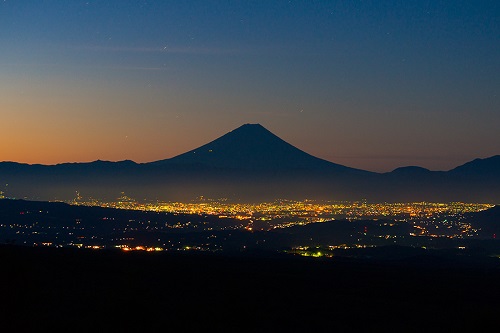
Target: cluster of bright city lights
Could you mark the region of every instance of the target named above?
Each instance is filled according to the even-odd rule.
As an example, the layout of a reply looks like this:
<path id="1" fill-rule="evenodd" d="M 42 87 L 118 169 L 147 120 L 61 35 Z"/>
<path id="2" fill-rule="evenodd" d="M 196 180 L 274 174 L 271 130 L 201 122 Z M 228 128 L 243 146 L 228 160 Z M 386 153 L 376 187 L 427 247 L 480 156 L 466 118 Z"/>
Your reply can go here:
<path id="1" fill-rule="evenodd" d="M 215 215 L 221 218 L 229 218 L 252 221 L 264 221 L 280 219 L 288 221 L 292 225 L 314 222 L 322 222 L 339 218 L 351 220 L 362 219 L 378 219 L 386 217 L 398 218 L 404 221 L 409 221 L 415 219 L 427 219 L 442 215 L 457 215 L 466 213 L 477 212 L 491 208 L 492 204 L 454 202 L 448 203 L 421 202 L 405 203 L 371 203 L 364 201 L 321 201 L 305 200 L 301 201 L 289 200 L 277 200 L 272 202 L 254 203 L 238 203 L 230 202 L 226 199 L 207 199 L 202 197 L 198 200 L 186 203 L 180 202 L 149 202 L 143 203 L 139 202 L 123 194 L 116 201 L 106 202 L 93 199 L 85 200 L 79 196 L 68 203 L 76 205 L 95 206 L 131 210 L 149 211 L 182 214 L 209 215 Z M 290 226 L 286 223 L 279 226 Z"/>
<path id="2" fill-rule="evenodd" d="M 272 202 L 252 203 L 231 202 L 226 199 L 211 199 L 203 198 L 190 202 L 139 202 L 122 193 L 114 202 L 83 198 L 79 195 L 68 203 L 81 206 L 91 206 L 149 212 L 130 219 L 115 218 L 116 212 L 101 210 L 93 220 L 77 218 L 68 220 L 58 224 L 46 219 L 47 211 L 22 211 L 19 215 L 27 217 L 17 222 L 0 224 L 0 228 L 7 240 L 43 246 L 68 246 L 82 248 L 100 249 L 113 247 L 126 251 L 142 251 L 149 252 L 177 250 L 182 251 L 220 251 L 230 247 L 264 247 L 273 239 L 281 239 L 280 233 L 302 232 L 292 228 L 314 223 L 333 222 L 325 226 L 333 230 L 333 239 L 318 240 L 306 238 L 289 243 L 292 253 L 310 256 L 330 256 L 335 250 L 363 248 L 391 244 L 419 246 L 430 240 L 444 239 L 461 242 L 466 239 L 483 238 L 497 238 L 494 234 L 489 235 L 472 225 L 468 214 L 492 208 L 493 204 L 452 202 L 448 203 L 423 202 L 401 203 L 371 203 L 363 200 L 350 202 L 346 201 L 278 200 Z"/>

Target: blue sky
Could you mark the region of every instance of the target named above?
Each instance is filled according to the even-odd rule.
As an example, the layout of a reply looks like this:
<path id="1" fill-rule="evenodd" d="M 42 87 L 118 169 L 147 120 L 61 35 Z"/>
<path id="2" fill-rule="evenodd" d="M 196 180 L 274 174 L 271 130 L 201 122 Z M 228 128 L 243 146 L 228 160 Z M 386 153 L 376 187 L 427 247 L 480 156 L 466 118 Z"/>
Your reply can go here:
<path id="1" fill-rule="evenodd" d="M 143 162 L 171 157 L 205 143 L 244 123 L 259 123 L 294 145 L 317 156 L 341 164 L 376 171 L 387 171 L 402 165 L 418 165 L 435 170 L 446 170 L 477 157 L 487 157 L 500 153 L 500 135 L 497 128 L 500 120 L 500 2 L 495 1 L 41 1 L 0 1 L 0 112 L 3 119 L 0 131 L 0 160 L 51 164 L 69 161 L 114 160 L 130 159 Z"/>

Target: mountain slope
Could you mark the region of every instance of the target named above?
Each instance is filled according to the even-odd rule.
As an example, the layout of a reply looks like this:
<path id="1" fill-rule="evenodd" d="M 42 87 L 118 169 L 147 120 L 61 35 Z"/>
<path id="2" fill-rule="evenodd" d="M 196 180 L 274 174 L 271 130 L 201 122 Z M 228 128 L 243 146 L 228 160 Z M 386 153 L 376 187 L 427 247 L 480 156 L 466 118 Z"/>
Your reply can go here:
<path id="1" fill-rule="evenodd" d="M 470 223 L 474 228 L 478 229 L 478 236 L 486 238 L 500 238 L 500 206 L 496 206 L 487 210 L 475 213 L 470 213 L 466 214 L 464 220 Z"/>
<path id="2" fill-rule="evenodd" d="M 500 174 L 500 155 L 497 155 L 482 159 L 478 158 L 472 161 L 468 162 L 449 171 L 449 173 L 456 175 L 465 175 L 469 176 L 476 175 L 493 175 L 497 177 L 497 179 Z"/>
<path id="3" fill-rule="evenodd" d="M 156 162 L 153 164 L 187 165 L 191 164 L 200 165 L 216 168 L 222 168 L 252 170 L 287 170 L 300 169 L 321 170 L 354 171 L 355 169 L 329 162 L 311 155 L 289 144 L 269 131 L 259 124 L 245 124 L 209 143 L 185 153 L 169 159 Z"/>

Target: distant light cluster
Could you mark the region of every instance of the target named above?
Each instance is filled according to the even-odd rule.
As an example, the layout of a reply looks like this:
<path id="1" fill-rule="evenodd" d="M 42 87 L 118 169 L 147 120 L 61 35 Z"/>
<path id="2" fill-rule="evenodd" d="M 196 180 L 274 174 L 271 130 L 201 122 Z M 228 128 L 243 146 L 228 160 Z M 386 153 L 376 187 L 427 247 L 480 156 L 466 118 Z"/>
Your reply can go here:
<path id="1" fill-rule="evenodd" d="M 124 194 L 114 202 L 104 202 L 93 199 L 84 199 L 79 195 L 70 204 L 142 211 L 146 214 L 130 215 L 104 209 L 94 216 L 82 216 L 53 218 L 46 210 L 21 210 L 13 221 L 0 223 L 0 230 L 5 243 L 15 242 L 40 246 L 64 246 L 93 249 L 118 248 L 124 251 L 207 251 L 244 250 L 248 248 L 272 248 L 287 235 L 301 235 L 299 240 L 291 237 L 286 246 L 291 249 L 291 253 L 316 257 L 331 255 L 333 251 L 355 249 L 392 244 L 423 247 L 432 245 L 432 241 L 448 240 L 461 247 L 469 239 L 494 236 L 486 235 L 484 231 L 474 228 L 466 214 L 493 208 L 491 204 L 453 202 L 449 203 L 415 202 L 411 203 L 369 203 L 365 201 L 311 201 L 277 200 L 273 202 L 253 203 L 232 203 L 224 199 L 213 200 L 202 198 L 195 202 L 168 202 L 140 203 Z M 303 236 L 302 230 L 329 230 L 328 237 Z M 330 222 L 319 228 L 301 229 L 304 225 Z"/>
<path id="2" fill-rule="evenodd" d="M 253 203 L 232 203 L 225 199 L 216 200 L 203 198 L 199 201 L 186 203 L 180 202 L 168 202 L 140 203 L 124 194 L 114 202 L 104 202 L 94 199 L 84 200 L 79 196 L 69 203 L 75 205 L 95 206 L 121 209 L 173 213 L 175 214 L 215 215 L 221 218 L 231 218 L 248 222 L 244 227 L 248 230 L 256 230 L 251 224 L 255 221 L 282 221 L 278 223 L 273 223 L 270 229 L 277 228 L 284 228 L 296 225 L 329 221 L 340 218 L 349 220 L 395 218 L 405 222 L 416 220 L 425 220 L 435 218 L 442 215 L 460 215 L 465 213 L 478 212 L 495 206 L 490 204 L 453 202 L 449 203 L 418 202 L 408 203 L 369 203 L 365 201 L 320 201 L 306 200 L 302 201 L 286 200 L 277 200 L 273 202 Z"/>

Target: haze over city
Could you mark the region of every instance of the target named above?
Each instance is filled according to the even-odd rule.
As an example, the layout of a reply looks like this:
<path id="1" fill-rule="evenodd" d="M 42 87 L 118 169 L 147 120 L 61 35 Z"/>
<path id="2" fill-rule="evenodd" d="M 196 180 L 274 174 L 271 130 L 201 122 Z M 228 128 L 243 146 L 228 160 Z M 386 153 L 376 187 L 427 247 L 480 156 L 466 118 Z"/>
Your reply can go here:
<path id="1" fill-rule="evenodd" d="M 259 123 L 297 147 L 323 159 L 348 166 L 384 173 L 400 166 L 416 165 L 435 170 L 448 170 L 475 158 L 483 158 L 499 154 L 500 87 L 500 3 L 496 1 L 409 1 L 359 2 L 323 1 L 311 2 L 289 1 L 230 2 L 212 1 L 70 1 L 6 1 L 0 2 L 0 41 L 4 47 L 0 51 L 0 106 L 2 121 L 0 136 L 0 161 L 49 164 L 100 160 L 148 162 L 172 157 L 197 147 L 245 123 Z"/>

